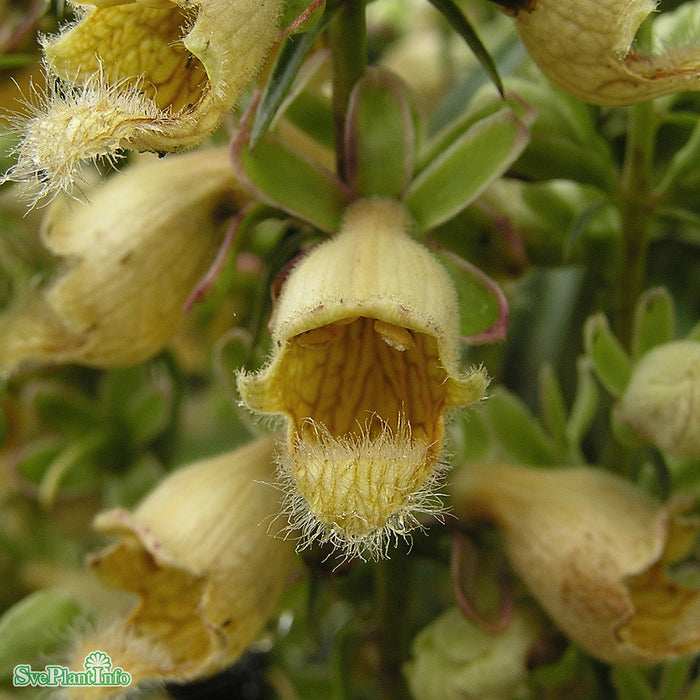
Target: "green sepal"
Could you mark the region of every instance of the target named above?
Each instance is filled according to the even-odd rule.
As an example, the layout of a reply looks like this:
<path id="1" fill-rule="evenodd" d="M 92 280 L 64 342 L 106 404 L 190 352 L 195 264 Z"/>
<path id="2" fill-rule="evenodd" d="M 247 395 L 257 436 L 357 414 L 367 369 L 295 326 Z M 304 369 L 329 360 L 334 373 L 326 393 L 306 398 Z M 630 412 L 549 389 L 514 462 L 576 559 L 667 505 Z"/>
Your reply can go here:
<path id="1" fill-rule="evenodd" d="M 615 397 L 621 396 L 630 380 L 632 369 L 632 364 L 629 356 L 611 330 L 604 314 L 598 312 L 587 319 L 584 326 L 584 346 L 587 354 L 591 361 L 596 374 L 602 385 Z"/>
<path id="2" fill-rule="evenodd" d="M 495 387 L 485 404 L 485 411 L 497 441 L 518 463 L 534 465 L 552 465 L 559 464 L 561 460 L 555 445 L 537 420 L 521 400 L 501 387 Z"/>
<path id="3" fill-rule="evenodd" d="M 635 310 L 631 348 L 633 358 L 637 359 L 656 346 L 667 343 L 672 341 L 675 335 L 675 319 L 673 299 L 665 288 L 658 287 L 647 291 L 640 298 Z"/>
<path id="4" fill-rule="evenodd" d="M 359 196 L 384 196 L 399 199 L 403 196 L 412 176 L 415 158 L 416 143 L 415 112 L 406 88 L 400 79 L 388 71 L 378 68 L 370 68 L 355 85 L 351 93 L 346 121 L 345 144 L 346 171 L 349 184 Z"/>
<path id="5" fill-rule="evenodd" d="M 326 5 L 326 0 L 290 0 L 286 0 L 280 22 L 284 36 L 291 36 L 309 31 L 317 27 L 325 11 Z"/>
<path id="6" fill-rule="evenodd" d="M 261 138 L 253 150 L 249 145 L 246 130 L 242 127 L 232 147 L 232 159 L 234 170 L 239 178 L 263 201 L 288 213 L 311 223 L 323 231 L 331 233 L 339 229 L 343 212 L 352 199 L 352 193 L 334 174 L 316 163 L 303 153 L 295 149 L 270 133 Z"/>
<path id="7" fill-rule="evenodd" d="M 528 129 L 510 108 L 506 108 L 474 124 L 416 176 L 408 190 L 404 201 L 417 223 L 420 231 L 424 232 L 446 221 L 463 209 L 479 195 L 487 185 L 504 173 L 522 151 L 528 141 Z"/>
<path id="8" fill-rule="evenodd" d="M 55 650 L 67 640 L 67 634 L 70 628 L 75 626 L 78 620 L 84 620 L 88 617 L 86 609 L 75 597 L 59 589 L 46 589 L 32 593 L 8 609 L 0 618 L 0 683 L 11 683 L 14 666 L 32 662 Z"/>
<path id="9" fill-rule="evenodd" d="M 430 139 L 422 145 L 417 157 L 414 175 L 417 175 L 439 157 L 472 127 L 491 116 L 498 114 L 509 108 L 525 126 L 529 127 L 535 120 L 537 115 L 531 106 L 518 97 L 510 93 L 504 97 L 500 97 L 490 89 L 482 89 L 471 99 L 467 108 L 444 127 L 432 135 Z"/>
<path id="10" fill-rule="evenodd" d="M 453 279 L 459 302 L 460 314 L 460 331 L 463 342 L 472 345 L 493 343 L 503 339 L 506 335 L 508 319 L 508 305 L 505 295 L 497 283 L 478 268 L 454 253 L 431 243 L 430 246 L 440 255 L 441 260 Z"/>

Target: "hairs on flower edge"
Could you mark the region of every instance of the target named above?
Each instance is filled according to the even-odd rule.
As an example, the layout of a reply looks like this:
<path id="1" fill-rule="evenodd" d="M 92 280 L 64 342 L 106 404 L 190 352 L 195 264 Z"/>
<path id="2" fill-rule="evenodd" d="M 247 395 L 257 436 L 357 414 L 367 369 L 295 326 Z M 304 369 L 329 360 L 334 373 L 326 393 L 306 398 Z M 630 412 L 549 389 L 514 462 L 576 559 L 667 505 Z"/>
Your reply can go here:
<path id="1" fill-rule="evenodd" d="M 440 489 L 449 464 L 436 461 L 426 480 L 414 491 L 405 494 L 405 500 L 397 510 L 388 514 L 382 526 L 368 526 L 365 532 L 354 532 L 336 522 L 322 520 L 299 489 L 294 476 L 295 464 L 289 445 L 283 445 L 276 454 L 278 487 L 284 493 L 281 516 L 286 517 L 287 524 L 279 534 L 285 537 L 292 536 L 298 538 L 297 551 L 302 551 L 315 544 L 331 544 L 339 558 L 339 565 L 354 558 L 376 560 L 389 558 L 388 550 L 393 542 L 396 547 L 400 538 L 411 543 L 411 530 L 424 529 L 418 515 L 427 515 L 441 519 L 445 509 Z M 363 464 L 363 468 L 381 478 L 373 480 L 369 493 L 380 499 L 382 485 L 393 486 L 389 470 L 398 466 L 409 473 L 423 469 L 430 445 L 412 439 L 410 425 L 403 419 L 394 431 L 385 421 L 381 421 L 381 432 L 375 437 L 370 436 L 368 425 L 356 432 L 335 438 L 324 425 L 308 417 L 304 423 L 312 429 L 314 439 L 296 439 L 291 447 L 309 470 L 333 470 L 348 465 Z M 329 475 L 331 479 L 340 478 L 337 473 Z M 360 518 L 360 514 L 352 513 L 355 518 Z M 328 493 L 331 500 L 335 494 Z"/>

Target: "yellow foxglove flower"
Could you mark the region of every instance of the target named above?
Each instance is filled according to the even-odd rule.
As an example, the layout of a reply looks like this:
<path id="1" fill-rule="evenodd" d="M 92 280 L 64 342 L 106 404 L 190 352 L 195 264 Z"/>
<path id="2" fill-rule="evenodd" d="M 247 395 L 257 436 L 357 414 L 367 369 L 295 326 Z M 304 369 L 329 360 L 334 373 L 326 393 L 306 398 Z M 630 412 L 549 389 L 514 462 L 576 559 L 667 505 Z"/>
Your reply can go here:
<path id="1" fill-rule="evenodd" d="M 204 274 L 221 242 L 222 222 L 250 198 L 238 184 L 229 165 L 226 148 L 174 156 L 165 160 L 149 159 L 113 177 L 90 193 L 93 203 L 55 201 L 44 219 L 42 235 L 46 247 L 59 258 L 55 276 L 44 286 L 28 292 L 0 317 L 0 373 L 7 373 L 26 360 L 74 362 L 103 368 L 139 363 L 161 350 L 183 319 L 183 307 L 194 286 Z"/>
<path id="2" fill-rule="evenodd" d="M 35 115 L 22 125 L 23 140 L 18 147 L 18 162 L 5 178 L 23 183 L 28 194 L 36 199 L 72 187 L 80 161 L 98 156 L 116 156 L 119 149 L 164 152 L 186 149 L 199 143 L 215 129 L 257 71 L 277 37 L 282 0 L 134 0 L 90 2 L 86 0 L 78 5 L 79 21 L 59 35 L 44 40 L 49 86 L 45 105 L 35 109 Z M 55 87 L 56 77 L 64 83 Z"/>
<path id="3" fill-rule="evenodd" d="M 391 535 L 403 535 L 418 524 L 414 513 L 434 512 L 442 506 L 433 491 L 441 471 L 438 461 L 443 441 L 444 414 L 448 409 L 478 401 L 483 395 L 488 381 L 480 368 L 461 375 L 458 368 L 459 318 L 456 294 L 449 276 L 428 250 L 408 236 L 412 223 L 402 204 L 379 198 L 356 201 L 347 211 L 340 232 L 298 262 L 284 282 L 271 322 L 273 354 L 269 364 L 257 374 L 239 374 L 238 385 L 244 402 L 254 411 L 284 415 L 288 420 L 288 442 L 280 457 L 280 472 L 289 489 L 287 507 L 290 526 L 301 530 L 303 544 L 317 538 L 341 548 L 346 555 L 384 555 Z"/>
<path id="4" fill-rule="evenodd" d="M 686 556 L 697 538 L 698 522 L 681 519 L 672 505 L 661 504 L 618 477 L 591 467 L 552 469 L 539 469 L 498 463 L 488 464 L 477 463 L 460 468 L 453 478 L 453 492 L 456 515 L 465 520 L 487 518 L 500 528 L 510 561 L 531 592 L 556 623 L 574 641 L 592 655 L 611 663 L 651 664 L 700 650 L 700 591 L 687 588 L 667 576 L 666 567 Z"/>
<path id="5" fill-rule="evenodd" d="M 202 460 L 180 469 L 164 480 L 132 513 L 120 509 L 99 513 L 94 524 L 100 532 L 120 536 L 116 542 L 90 560 L 91 566 L 105 584 L 139 595 L 138 603 L 124 620 L 101 626 L 81 640 L 73 652 L 76 663 L 96 648 L 110 655 L 112 662 L 130 674 L 134 684 L 151 681 L 185 681 L 210 675 L 232 664 L 258 635 L 284 587 L 293 559 L 293 546 L 269 533 L 269 523 L 278 513 L 279 492 L 268 483 L 273 475 L 274 436 L 267 436 L 229 453 Z M 77 690 L 75 697 L 91 697 L 89 689 Z"/>
<path id="6" fill-rule="evenodd" d="M 632 428 L 640 438 L 679 458 L 700 459 L 700 341 L 680 340 L 656 347 L 646 353 L 635 367 L 630 381 L 615 412 L 615 419 Z"/>
<path id="7" fill-rule="evenodd" d="M 657 7 L 655 0 L 523 0 L 523 2 L 505 2 L 510 7 L 515 6 L 515 25 L 524 44 L 532 58 L 551 81 L 569 93 L 583 100 L 600 105 L 627 105 L 675 92 L 700 89 L 700 46 L 689 46 L 660 55 L 644 55 L 632 50 L 632 42 L 641 23 Z"/>

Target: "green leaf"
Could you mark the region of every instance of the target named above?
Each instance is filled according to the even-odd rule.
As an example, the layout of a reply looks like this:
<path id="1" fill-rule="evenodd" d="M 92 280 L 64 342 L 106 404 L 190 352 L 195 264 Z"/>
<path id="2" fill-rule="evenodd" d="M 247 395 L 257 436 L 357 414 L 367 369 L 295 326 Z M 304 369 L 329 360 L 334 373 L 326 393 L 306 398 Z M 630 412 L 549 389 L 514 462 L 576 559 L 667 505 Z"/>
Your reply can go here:
<path id="1" fill-rule="evenodd" d="M 553 438 L 563 451 L 568 447 L 568 441 L 566 428 L 568 415 L 560 383 L 551 364 L 547 363 L 541 367 L 539 375 L 539 392 L 541 408 L 544 423 Z"/>
<path id="2" fill-rule="evenodd" d="M 65 485 L 78 488 L 81 492 L 92 487 L 96 472 L 97 455 L 102 450 L 112 441 L 112 436 L 101 431 L 91 431 L 80 438 L 67 443 L 49 464 L 39 484 L 38 500 L 42 505 L 49 506 L 54 502 L 60 488 Z"/>
<path id="3" fill-rule="evenodd" d="M 620 397 L 629 382 L 631 375 L 632 365 L 629 357 L 618 340 L 611 331 L 606 317 L 600 312 L 588 318 L 584 326 L 584 346 L 587 354 L 590 358 L 598 379 L 613 396 Z"/>
<path id="4" fill-rule="evenodd" d="M 576 392 L 566 428 L 567 440 L 570 446 L 580 449 L 583 440 L 593 421 L 599 405 L 599 389 L 592 376 L 590 358 L 583 356 L 578 358 L 576 366 L 577 370 L 577 379 Z"/>
<path id="5" fill-rule="evenodd" d="M 336 176 L 303 154 L 269 133 L 252 149 L 247 142 L 245 131 L 243 128 L 232 148 L 233 164 L 238 176 L 264 201 L 306 221 L 329 233 L 337 231 L 344 211 L 352 198 L 351 193 Z"/>
<path id="6" fill-rule="evenodd" d="M 65 635 L 78 619 L 87 617 L 86 611 L 82 604 L 70 594 L 58 589 L 48 589 L 34 592 L 8 609 L 0 619 L 0 683 L 10 683 L 15 665 L 35 661 L 54 650 L 65 641 Z"/>
<path id="7" fill-rule="evenodd" d="M 617 693 L 618 700 L 654 700 L 653 692 L 647 681 L 642 674 L 642 670 L 631 667 L 623 666 L 616 666 L 612 668 L 612 681 Z"/>
<path id="8" fill-rule="evenodd" d="M 683 696 L 683 690 L 686 684 L 689 680 L 693 664 L 693 657 L 684 657 L 679 659 L 672 659 L 664 664 L 661 671 L 661 677 L 655 700 L 677 700 Z"/>
<path id="9" fill-rule="evenodd" d="M 413 116 L 414 112 L 405 85 L 396 77 L 387 71 L 371 67 L 355 85 L 351 93 L 346 122 L 345 145 L 346 169 L 350 186 L 361 196 L 382 196 L 402 198 L 413 172 L 416 138 Z"/>
<path id="10" fill-rule="evenodd" d="M 255 146 L 259 140 L 268 128 L 286 97 L 310 49 L 333 17 L 333 13 L 328 12 L 324 18 L 308 31 L 300 36 L 289 36 L 285 38 L 258 104 L 250 135 L 251 147 Z"/>
<path id="11" fill-rule="evenodd" d="M 459 256 L 434 244 L 430 244 L 440 256 L 444 265 L 453 278 L 458 296 L 460 312 L 460 330 L 463 342 L 472 345 L 478 345 L 492 343 L 504 338 L 507 330 L 508 314 L 508 306 L 506 298 L 498 284 L 478 268 Z"/>
<path id="12" fill-rule="evenodd" d="M 642 295 L 635 310 L 632 341 L 632 355 L 636 359 L 641 357 L 652 348 L 672 341 L 675 334 L 675 321 L 673 300 L 668 291 L 662 287 L 657 287 L 646 292 Z"/>
<path id="13" fill-rule="evenodd" d="M 43 422 L 50 428 L 63 436 L 79 438 L 87 431 L 95 428 L 104 418 L 98 404 L 92 401 L 84 395 L 63 385 L 45 383 L 41 385 L 35 390 L 34 399 L 34 405 Z"/>
<path id="14" fill-rule="evenodd" d="M 488 74 L 501 95 L 504 93 L 503 85 L 497 68 L 493 59 L 460 7 L 452 0 L 430 0 L 431 4 L 442 14 L 450 25 L 465 41 Z"/>
<path id="15" fill-rule="evenodd" d="M 592 184 L 607 192 L 614 193 L 617 185 L 615 178 L 615 165 L 609 146 L 599 133 L 594 117 L 595 112 L 592 107 L 570 96 L 544 80 L 538 81 L 509 77 L 506 82 L 507 92 L 515 94 L 532 107 L 536 115 L 531 125 L 531 139 L 515 167 L 517 172 L 533 180 L 565 179 L 586 184 Z"/>
<path id="16" fill-rule="evenodd" d="M 157 438 L 168 426 L 171 416 L 172 403 L 164 392 L 154 388 L 146 388 L 132 397 L 124 409 L 124 419 L 127 423 L 130 438 L 133 444 L 137 446 L 145 445 Z"/>
<path id="17" fill-rule="evenodd" d="M 553 465 L 560 463 L 560 458 L 553 443 L 540 424 L 523 403 L 516 397 L 500 387 L 496 387 L 484 406 L 496 438 L 500 444 L 504 448 L 520 463 L 534 465 Z"/>
<path id="18" fill-rule="evenodd" d="M 428 165 L 413 181 L 405 198 L 405 203 L 417 221 L 419 229 L 424 232 L 451 218 L 477 197 L 487 185 L 505 172 L 527 144 L 528 130 L 511 109 L 504 109 L 499 112 L 473 125 L 445 151 Z"/>

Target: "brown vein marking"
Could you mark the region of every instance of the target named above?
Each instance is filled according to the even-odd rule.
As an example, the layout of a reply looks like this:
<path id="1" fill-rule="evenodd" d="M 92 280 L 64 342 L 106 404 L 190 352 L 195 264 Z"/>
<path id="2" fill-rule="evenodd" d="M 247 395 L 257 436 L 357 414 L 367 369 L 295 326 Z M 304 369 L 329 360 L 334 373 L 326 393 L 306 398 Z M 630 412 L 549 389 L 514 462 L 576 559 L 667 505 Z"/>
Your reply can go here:
<path id="1" fill-rule="evenodd" d="M 124 79 L 137 86 L 154 99 L 159 108 L 177 111 L 196 105 L 201 99 L 208 85 L 208 77 L 202 63 L 185 48 L 181 40 L 189 23 L 187 15 L 174 6 L 170 9 L 148 8 L 135 4 L 103 8 L 92 13 L 61 40 L 62 48 L 59 59 L 71 79 L 84 79 L 102 69 L 108 80 L 115 82 Z"/>
<path id="2" fill-rule="evenodd" d="M 436 341 L 433 337 L 404 329 L 389 330 L 391 340 L 401 338 L 406 346 L 405 350 L 396 349 L 386 341 L 387 328 L 379 326 L 382 333 L 375 331 L 373 319 L 361 317 L 349 323 L 333 324 L 306 333 L 291 342 L 279 375 L 285 384 L 280 391 L 286 400 L 286 409 L 300 432 L 308 431 L 310 426 L 303 427 L 305 418 L 324 424 L 335 437 L 351 433 L 359 435 L 362 429 L 369 429 L 370 435 L 377 434 L 383 421 L 393 430 L 397 429 L 400 415 L 409 421 L 414 438 L 426 439 L 430 443 L 439 440 L 442 432 L 442 415 L 446 398 L 446 373 L 440 365 Z M 412 341 L 407 343 L 407 333 Z"/>

